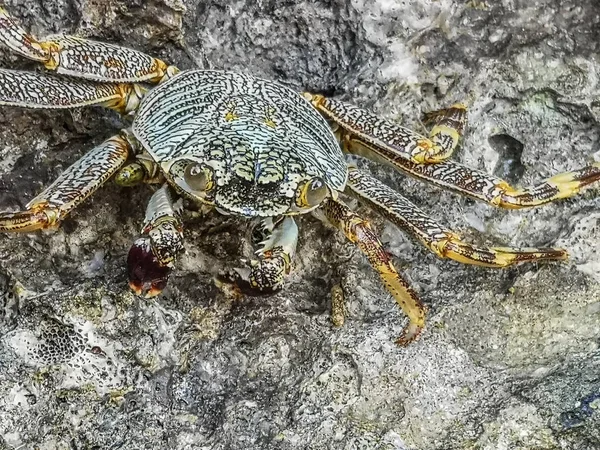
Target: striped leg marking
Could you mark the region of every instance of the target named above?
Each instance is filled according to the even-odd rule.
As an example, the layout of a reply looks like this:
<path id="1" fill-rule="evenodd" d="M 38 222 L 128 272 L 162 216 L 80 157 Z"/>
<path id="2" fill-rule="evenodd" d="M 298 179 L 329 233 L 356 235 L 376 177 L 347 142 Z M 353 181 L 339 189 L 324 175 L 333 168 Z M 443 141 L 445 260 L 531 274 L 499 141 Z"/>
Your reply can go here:
<path id="1" fill-rule="evenodd" d="M 414 177 L 477 199 L 502 208 L 516 209 L 536 206 L 577 194 L 584 187 L 600 179 L 600 163 L 595 163 L 581 169 L 556 175 L 535 186 L 519 189 L 511 187 L 506 181 L 447 159 L 453 150 L 464 127 L 466 111 L 462 105 L 455 105 L 447 110 L 432 113 L 427 119 L 435 124 L 428 139 L 414 132 L 379 118 L 370 112 L 342 102 L 317 95 L 303 94 L 328 120 L 337 125 L 336 134 L 345 151 L 390 164 L 400 170 Z M 431 161 L 427 155 L 434 155 Z"/>
<path id="2" fill-rule="evenodd" d="M 450 158 L 458 144 L 459 139 L 463 134 L 467 118 L 466 106 L 461 104 L 455 104 L 449 108 L 427 113 L 424 117 L 424 121 L 426 125 L 433 125 L 429 137 L 434 144 L 431 150 L 415 156 L 413 158 L 416 162 L 425 163 L 435 163 L 443 161 Z"/>
<path id="3" fill-rule="evenodd" d="M 405 198 L 378 180 L 354 168 L 349 169 L 348 191 L 417 240 L 439 257 L 452 259 L 462 263 L 488 267 L 500 268 L 527 261 L 554 260 L 563 260 L 567 258 L 567 253 L 564 249 L 550 248 L 506 248 L 502 247 L 480 248 L 463 242 L 457 234 L 435 222 Z"/>
<path id="4" fill-rule="evenodd" d="M 0 105 L 30 108 L 57 109 L 81 107 L 91 105 L 98 105 L 114 109 L 123 114 L 128 113 L 135 110 L 147 90 L 141 86 L 132 84 L 101 84 L 88 81 L 51 76 L 43 73 L 27 72 L 5 69 L 0 69 Z"/>
<path id="5" fill-rule="evenodd" d="M 416 163 L 436 163 L 448 158 L 451 154 L 455 147 L 465 119 L 465 111 L 463 106 L 456 105 L 439 116 L 436 120 L 438 124 L 433 128 L 430 139 L 411 130 L 381 118 L 368 111 L 343 102 L 318 95 L 303 93 L 304 97 L 320 112 L 330 121 L 337 125 L 336 134 L 344 146 L 346 140 L 352 138 L 372 147 L 386 149 Z"/>
<path id="6" fill-rule="evenodd" d="M 134 82 L 159 82 L 172 76 L 179 71 L 175 67 L 169 66 L 161 60 L 132 49 L 71 36 L 55 36 L 47 41 L 40 41 L 22 29 L 18 24 L 4 9 L 0 7 L 0 42 L 24 57 L 43 63 L 46 68 L 61 74 L 103 82 L 129 83 Z"/>
<path id="7" fill-rule="evenodd" d="M 178 256 L 183 250 L 183 229 L 180 217 L 179 207 L 175 203 L 169 186 L 165 184 L 153 194 L 148 204 L 141 237 L 136 240 L 130 249 L 127 260 L 130 288 L 138 295 L 149 298 L 159 295 L 167 284 L 168 278 Z"/>
<path id="8" fill-rule="evenodd" d="M 145 152 L 137 154 L 135 160 L 127 164 L 119 170 L 115 177 L 115 182 L 119 185 L 125 187 L 130 187 L 144 183 L 153 184 L 164 183 L 165 180 L 159 166 L 149 154 Z"/>
<path id="9" fill-rule="evenodd" d="M 23 30 L 13 18 L 9 16 L 5 9 L 0 6 L 0 41 L 17 53 L 29 59 L 45 63 L 50 59 L 50 54 L 47 48 L 46 48 L 33 37 Z"/>
<path id="10" fill-rule="evenodd" d="M 28 232 L 42 229 L 57 228 L 67 214 L 91 195 L 107 181 L 125 162 L 132 151 L 131 144 L 123 137 L 118 135 L 109 139 L 87 153 L 80 159 L 68 168 L 47 188 L 27 204 L 26 210 L 13 213 L 0 213 L 0 232 Z"/>
<path id="11" fill-rule="evenodd" d="M 408 159 L 402 154 L 387 148 L 373 146 L 359 139 L 350 138 L 346 141 L 345 149 L 351 153 L 360 155 L 370 159 L 387 163 L 413 177 L 482 201 L 494 206 L 509 209 L 519 209 L 537 206 L 577 194 L 584 187 L 600 180 L 600 163 L 595 163 L 575 171 L 558 174 L 535 186 L 518 189 L 510 186 L 506 181 L 483 172 L 473 169 L 451 160 L 447 160 L 437 164 L 418 164 Z"/>
<path id="12" fill-rule="evenodd" d="M 388 254 L 368 222 L 360 217 L 343 203 L 330 199 L 322 204 L 322 209 L 330 222 L 344 233 L 349 240 L 356 245 L 365 254 L 371 265 L 379 274 L 386 288 L 392 295 L 409 319 L 409 323 L 396 342 L 400 345 L 405 345 L 416 339 L 424 328 L 426 309 L 414 291 L 395 269 Z"/>
<path id="13" fill-rule="evenodd" d="M 241 292 L 250 295 L 259 295 L 271 293 L 281 289 L 286 276 L 290 273 L 292 261 L 295 254 L 298 237 L 298 227 L 293 219 L 289 216 L 276 221 L 271 218 L 264 219 L 261 225 L 264 238 L 255 253 L 256 258 L 249 261 L 248 267 L 235 269 L 235 274 L 232 280 Z"/>

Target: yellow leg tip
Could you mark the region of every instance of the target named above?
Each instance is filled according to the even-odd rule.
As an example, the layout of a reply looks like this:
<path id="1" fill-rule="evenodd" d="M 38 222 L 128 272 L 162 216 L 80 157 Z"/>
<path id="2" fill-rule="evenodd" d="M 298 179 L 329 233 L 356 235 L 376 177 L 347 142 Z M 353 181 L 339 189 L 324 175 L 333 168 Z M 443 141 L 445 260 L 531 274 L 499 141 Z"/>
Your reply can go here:
<path id="1" fill-rule="evenodd" d="M 412 322 L 410 322 L 405 328 L 402 333 L 400 337 L 397 338 L 395 342 L 397 345 L 405 347 L 406 346 L 418 339 L 424 329 L 424 325 Z"/>

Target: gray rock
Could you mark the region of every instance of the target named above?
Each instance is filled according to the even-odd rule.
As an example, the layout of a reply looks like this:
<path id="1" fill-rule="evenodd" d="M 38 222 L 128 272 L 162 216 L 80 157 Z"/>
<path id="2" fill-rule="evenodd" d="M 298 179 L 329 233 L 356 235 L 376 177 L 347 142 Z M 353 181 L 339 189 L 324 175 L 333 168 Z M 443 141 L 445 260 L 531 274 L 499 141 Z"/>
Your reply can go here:
<path id="1" fill-rule="evenodd" d="M 525 265 L 503 271 L 465 266 L 437 259 L 383 220 L 359 207 L 375 224 L 393 258 L 430 308 L 427 329 L 420 340 L 404 349 L 393 344 L 405 321 L 360 253 L 310 216 L 299 220 L 302 233 L 296 265 L 285 290 L 273 296 L 235 301 L 214 286 L 212 275 L 243 256 L 244 220 L 187 213 L 186 250 L 167 292 L 156 300 L 139 300 L 126 289 L 125 256 L 139 229 L 150 189 L 125 189 L 109 184 L 69 217 L 58 232 L 0 237 L 2 316 L 0 320 L 0 447 L 11 449 L 164 449 L 600 449 L 600 190 L 595 186 L 578 197 L 533 210 L 501 211 L 424 185 L 376 164 L 360 160 L 363 166 L 470 241 L 481 245 L 560 246 L 570 249 L 572 258 L 566 263 Z M 65 31 L 134 47 L 186 68 L 197 67 L 234 69 L 347 100 L 421 131 L 420 114 L 463 100 L 470 104 L 469 128 L 456 159 L 524 186 L 600 158 L 600 8 L 595 0 L 546 0 L 534 2 L 453 2 L 449 0 L 183 1 L 8 0 L 5 7 L 37 36 Z M 117 115 L 96 109 L 50 112 L 0 109 L 0 208 L 18 209 L 86 151 L 125 125 Z M 340 280 L 346 292 L 348 314 L 344 327 L 335 330 L 329 319 L 329 290 Z M 36 65 L 3 51 L 0 66 L 30 70 Z"/>

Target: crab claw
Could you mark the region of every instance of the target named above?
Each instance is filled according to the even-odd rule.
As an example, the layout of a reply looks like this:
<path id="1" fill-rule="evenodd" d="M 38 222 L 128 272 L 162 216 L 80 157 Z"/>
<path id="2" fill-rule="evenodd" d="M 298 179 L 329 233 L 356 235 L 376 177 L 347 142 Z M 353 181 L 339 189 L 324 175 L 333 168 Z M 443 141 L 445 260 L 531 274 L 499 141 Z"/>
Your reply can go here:
<path id="1" fill-rule="evenodd" d="M 273 218 L 266 218 L 261 225 L 261 231 L 263 239 L 259 244 L 259 249 L 255 251 L 256 258 L 247 262 L 247 266 L 243 268 L 236 268 L 223 278 L 233 284 L 241 293 L 252 296 L 266 295 L 279 291 L 283 286 L 285 277 L 291 272 L 291 262 L 297 243 L 298 229 L 292 217 L 286 217 L 281 220 L 274 221 Z"/>
<path id="2" fill-rule="evenodd" d="M 136 240 L 130 249 L 127 260 L 129 283 L 130 288 L 138 295 L 147 298 L 151 298 L 157 296 L 166 287 L 168 278 L 171 271 L 171 267 L 165 265 L 161 265 L 152 250 L 151 241 L 149 237 L 141 237 Z"/>
<path id="3" fill-rule="evenodd" d="M 242 294 L 250 296 L 259 296 L 272 294 L 280 290 L 283 286 L 284 277 L 289 270 L 289 263 L 282 259 L 268 259 L 264 260 L 253 260 L 249 262 L 249 267 L 237 268 L 229 271 L 220 277 L 221 281 L 227 282 L 233 284 Z"/>

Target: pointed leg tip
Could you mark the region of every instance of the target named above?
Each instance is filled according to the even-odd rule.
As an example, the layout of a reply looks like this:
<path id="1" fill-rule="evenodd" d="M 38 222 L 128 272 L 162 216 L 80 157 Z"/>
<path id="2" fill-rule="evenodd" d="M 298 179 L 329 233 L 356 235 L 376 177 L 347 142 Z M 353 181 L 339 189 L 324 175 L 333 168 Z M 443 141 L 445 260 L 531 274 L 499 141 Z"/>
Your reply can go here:
<path id="1" fill-rule="evenodd" d="M 569 254 L 567 250 L 565 249 L 558 248 L 554 249 L 551 249 L 550 256 L 548 259 L 553 260 L 563 261 L 569 259 Z"/>
<path id="2" fill-rule="evenodd" d="M 153 298 L 161 294 L 166 286 L 162 287 L 154 284 L 147 288 L 145 294 L 144 293 L 144 298 L 148 299 Z"/>
<path id="3" fill-rule="evenodd" d="M 129 280 L 129 286 L 133 293 L 138 296 L 147 299 L 153 298 L 161 294 L 163 290 L 166 286 L 166 280 L 153 280 L 149 282 L 139 282 L 138 280 L 134 281 Z"/>
<path id="4" fill-rule="evenodd" d="M 131 280 L 128 282 L 130 290 L 136 295 L 139 296 L 143 296 L 143 286 L 140 284 Z"/>
<path id="5" fill-rule="evenodd" d="M 411 322 L 410 322 L 403 331 L 399 338 L 396 339 L 395 343 L 400 346 L 405 347 L 418 339 L 422 332 L 425 326 Z"/>

